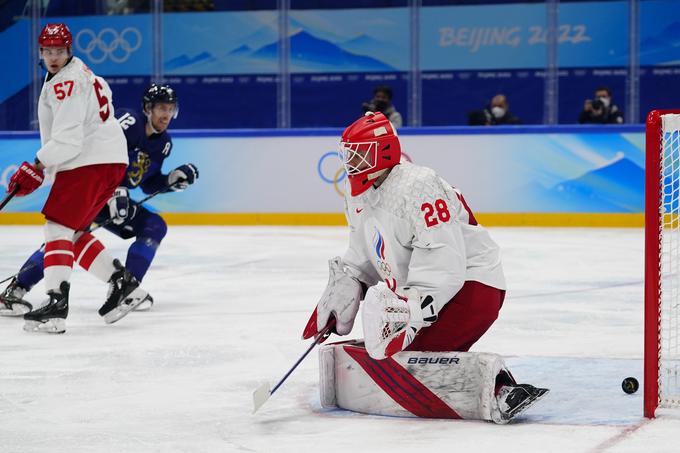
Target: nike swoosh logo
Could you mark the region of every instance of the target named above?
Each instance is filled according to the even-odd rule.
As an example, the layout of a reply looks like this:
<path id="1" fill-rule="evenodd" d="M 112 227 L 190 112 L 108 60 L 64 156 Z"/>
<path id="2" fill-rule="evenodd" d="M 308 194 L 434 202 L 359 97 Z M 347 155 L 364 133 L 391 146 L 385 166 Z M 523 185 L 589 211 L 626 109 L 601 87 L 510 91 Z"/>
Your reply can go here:
<path id="1" fill-rule="evenodd" d="M 361 213 L 363 210 L 363 208 L 356 208 L 355 210 L 357 214 Z"/>

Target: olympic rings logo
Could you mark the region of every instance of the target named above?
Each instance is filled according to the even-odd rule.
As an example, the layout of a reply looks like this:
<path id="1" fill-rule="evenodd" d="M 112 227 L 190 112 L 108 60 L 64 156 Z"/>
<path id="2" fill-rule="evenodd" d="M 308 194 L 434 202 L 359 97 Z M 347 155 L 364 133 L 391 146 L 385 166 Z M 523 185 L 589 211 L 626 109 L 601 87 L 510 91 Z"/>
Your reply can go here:
<path id="1" fill-rule="evenodd" d="M 321 156 L 317 164 L 317 171 L 322 181 L 328 184 L 332 184 L 336 192 L 340 197 L 344 198 L 344 192 L 341 186 L 341 183 L 347 176 L 346 172 L 337 151 L 329 151 Z M 402 159 L 412 163 L 411 157 L 402 151 Z M 329 157 L 334 157 L 338 159 L 337 164 L 326 162 Z"/>
<path id="2" fill-rule="evenodd" d="M 97 34 L 91 29 L 84 29 L 78 32 L 75 41 L 76 48 L 87 56 L 91 63 L 97 64 L 104 62 L 107 58 L 116 63 L 122 63 L 128 60 L 131 54 L 138 50 L 141 46 L 142 42 L 142 37 L 141 33 L 137 28 L 129 27 L 123 29 L 120 33 L 112 28 L 108 27 L 100 30 Z"/>
<path id="3" fill-rule="evenodd" d="M 392 272 L 391 266 L 384 260 L 380 259 L 379 258 L 376 262 L 376 263 L 381 274 L 385 276 L 384 278 L 388 278 L 391 276 Z"/>
<path id="4" fill-rule="evenodd" d="M 333 184 L 335 190 L 339 196 L 344 198 L 344 192 L 340 185 L 347 175 L 338 153 L 337 151 L 330 151 L 322 155 L 319 160 L 317 166 L 317 171 L 322 181 L 329 184 Z M 326 163 L 326 160 L 330 157 L 334 157 L 338 159 L 336 165 L 330 163 Z"/>

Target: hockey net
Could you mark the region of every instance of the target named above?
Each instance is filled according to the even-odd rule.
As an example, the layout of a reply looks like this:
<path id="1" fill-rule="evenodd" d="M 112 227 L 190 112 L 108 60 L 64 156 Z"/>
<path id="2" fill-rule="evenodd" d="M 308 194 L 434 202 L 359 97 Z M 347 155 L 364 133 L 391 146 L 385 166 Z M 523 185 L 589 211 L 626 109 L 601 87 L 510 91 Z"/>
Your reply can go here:
<path id="1" fill-rule="evenodd" d="M 680 408 L 680 110 L 657 110 L 649 113 L 646 128 L 646 190 L 645 227 L 645 306 L 644 415 L 651 418 L 655 416 L 657 408 Z"/>

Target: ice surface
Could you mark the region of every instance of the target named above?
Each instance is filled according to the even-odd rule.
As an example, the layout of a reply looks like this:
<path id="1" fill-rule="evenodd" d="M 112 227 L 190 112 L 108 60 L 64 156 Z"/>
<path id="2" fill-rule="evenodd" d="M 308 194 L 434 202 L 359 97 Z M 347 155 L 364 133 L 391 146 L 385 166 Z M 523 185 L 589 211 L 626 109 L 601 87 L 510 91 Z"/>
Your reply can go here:
<path id="1" fill-rule="evenodd" d="M 71 310 L 64 336 L 23 333 L 20 319 L 0 318 L 0 452 L 161 452 L 384 452 L 410 451 L 493 452 L 680 452 L 680 417 L 671 413 L 648 423 L 642 417 L 642 391 L 630 396 L 621 392 L 621 380 L 634 375 L 642 382 L 643 232 L 638 229 L 556 229 L 492 228 L 491 233 L 503 248 L 509 292 L 499 320 L 472 350 L 503 353 L 517 380 L 551 388 L 551 393 L 512 425 L 500 426 L 478 421 L 423 420 L 366 416 L 339 410 L 322 410 L 318 398 L 317 360 L 314 351 L 256 415 L 252 415 L 252 391 L 265 381 L 277 382 L 308 346 L 299 336 L 327 280 L 327 259 L 343 252 L 347 235 L 345 228 L 203 227 L 171 227 L 144 284 L 157 302 L 150 312 L 133 313 L 114 325 L 106 325 L 96 312 L 105 298 L 106 286 L 81 270 L 73 272 Z M 42 242 L 41 227 L 0 227 L 0 279 L 15 272 L 28 254 Z M 124 258 L 128 243 L 104 232 L 98 234 L 114 256 Z M 43 297 L 40 285 L 28 297 L 37 304 Z M 351 336 L 361 336 L 358 322 Z"/>

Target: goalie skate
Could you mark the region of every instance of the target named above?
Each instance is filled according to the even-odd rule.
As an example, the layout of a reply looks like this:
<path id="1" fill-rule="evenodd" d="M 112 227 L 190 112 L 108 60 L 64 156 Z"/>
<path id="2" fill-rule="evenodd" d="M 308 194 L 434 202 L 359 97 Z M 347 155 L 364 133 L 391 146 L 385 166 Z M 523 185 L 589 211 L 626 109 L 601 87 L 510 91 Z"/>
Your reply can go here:
<path id="1" fill-rule="evenodd" d="M 48 299 L 47 304 L 40 308 L 24 315 L 25 324 L 23 329 L 28 332 L 65 333 L 65 319 L 68 314 L 68 303 L 70 286 L 68 282 L 62 282 L 60 286 L 60 293 L 53 291 L 48 292 Z"/>
<path id="2" fill-rule="evenodd" d="M 493 419 L 495 423 L 503 424 L 507 423 L 521 413 L 525 411 L 533 405 L 549 392 L 550 389 L 538 388 L 528 384 L 519 384 L 517 385 L 501 387 L 500 391 L 497 398 L 500 412 L 500 419 Z"/>
<path id="3" fill-rule="evenodd" d="M 11 282 L 0 295 L 0 316 L 21 316 L 31 311 L 33 306 L 27 301 L 23 299 L 28 291 L 20 286 L 18 284 L 16 278 L 13 278 Z"/>
<path id="4" fill-rule="evenodd" d="M 137 307 L 151 299 L 148 293 L 139 287 L 139 283 L 131 273 L 126 269 L 122 265 L 118 260 L 114 260 L 114 267 L 117 269 L 111 277 L 109 281 L 110 285 L 106 301 L 103 306 L 99 309 L 99 313 L 104 319 L 107 324 L 115 323 Z"/>

